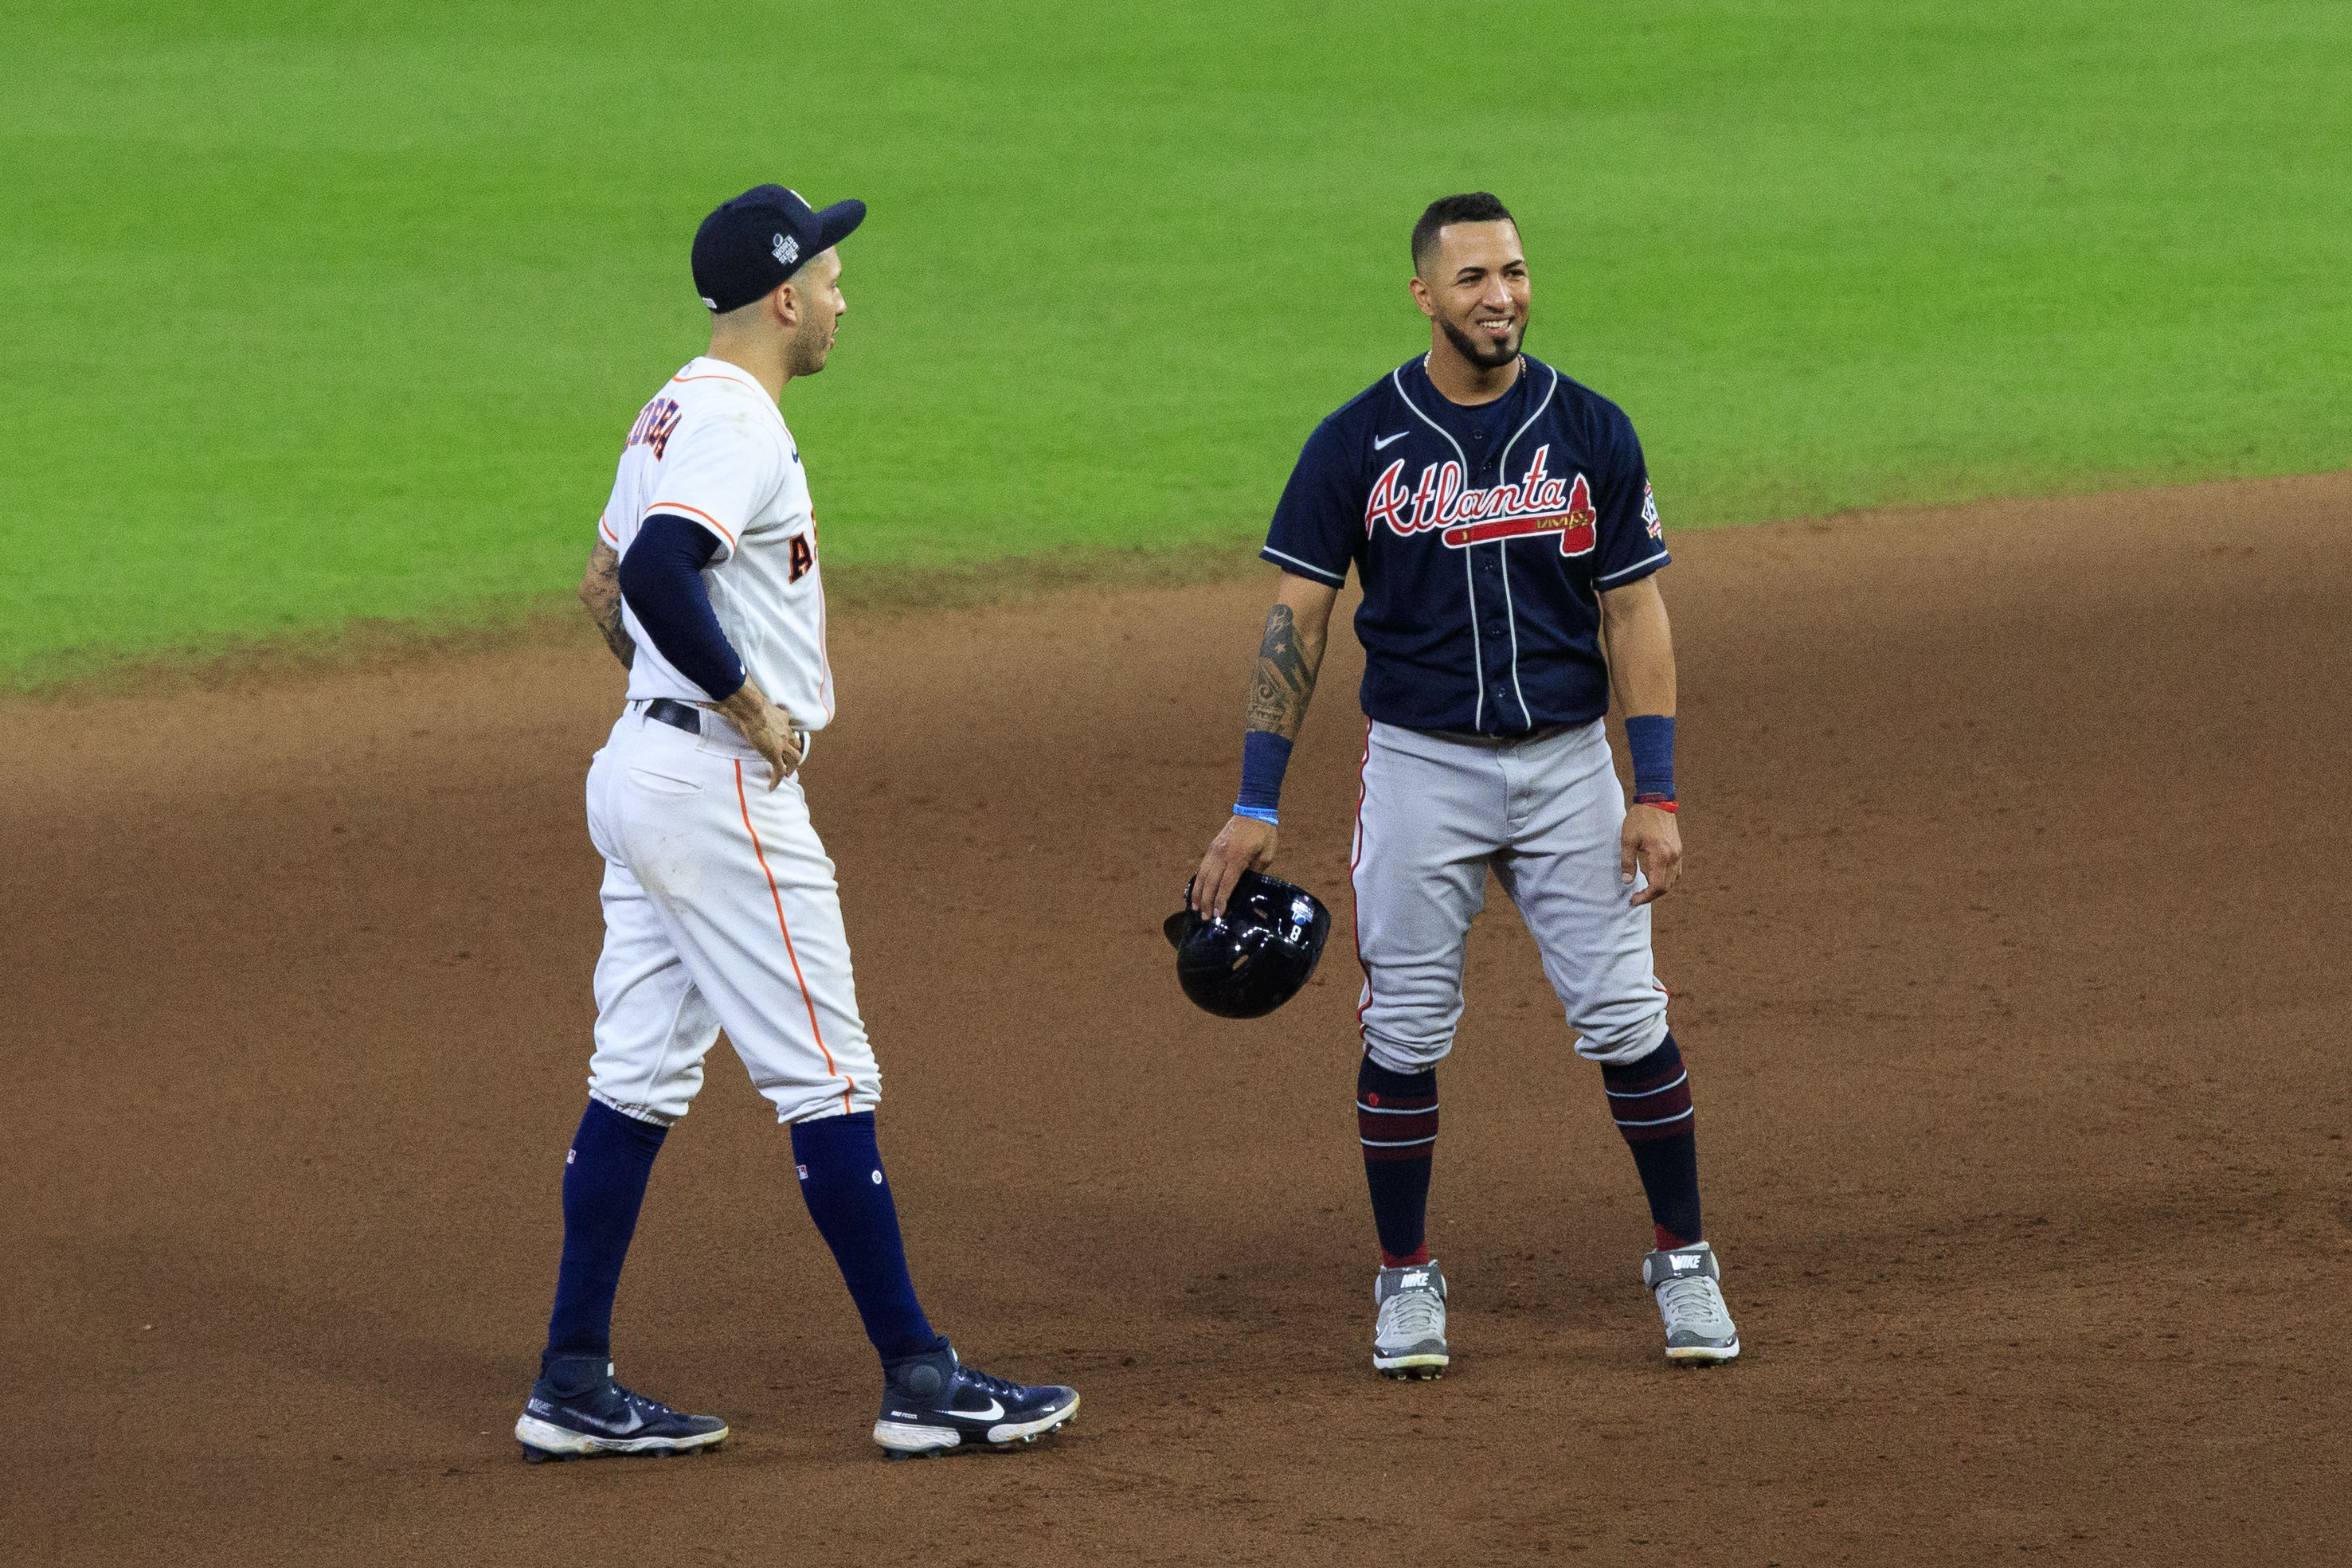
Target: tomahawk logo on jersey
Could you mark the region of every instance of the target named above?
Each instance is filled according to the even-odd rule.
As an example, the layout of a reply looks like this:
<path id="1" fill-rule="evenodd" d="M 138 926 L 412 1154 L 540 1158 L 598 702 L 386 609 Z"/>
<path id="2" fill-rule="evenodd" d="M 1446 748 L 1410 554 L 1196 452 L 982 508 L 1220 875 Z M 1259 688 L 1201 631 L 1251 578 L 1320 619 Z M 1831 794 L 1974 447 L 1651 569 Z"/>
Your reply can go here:
<path id="1" fill-rule="evenodd" d="M 1642 453 L 1630 421 L 1616 405 L 1538 361 L 1527 357 L 1512 391 L 1487 405 L 1458 406 L 1439 394 L 1418 358 L 1381 379 L 1326 420 L 1308 440 L 1276 510 L 1262 556 L 1290 572 L 1339 586 L 1354 565 L 1365 594 L 1355 625 L 1367 655 L 1361 703 L 1369 718 L 1409 728 L 1513 734 L 1601 717 L 1609 704 L 1606 665 L 1599 645 L 1599 593 L 1636 581 L 1669 563 Z"/>
<path id="2" fill-rule="evenodd" d="M 1442 528 L 1442 543 L 1457 549 L 1491 540 L 1558 533 L 1562 556 L 1583 555 L 1594 548 L 1596 522 L 1586 476 L 1579 471 L 1569 483 L 1547 474 L 1549 445 L 1537 446 L 1528 471 L 1517 482 L 1465 490 L 1463 465 L 1453 460 L 1425 465 L 1410 491 L 1402 482 L 1405 461 L 1393 462 L 1374 483 L 1365 518 L 1368 534 L 1383 522 L 1400 537 Z"/>

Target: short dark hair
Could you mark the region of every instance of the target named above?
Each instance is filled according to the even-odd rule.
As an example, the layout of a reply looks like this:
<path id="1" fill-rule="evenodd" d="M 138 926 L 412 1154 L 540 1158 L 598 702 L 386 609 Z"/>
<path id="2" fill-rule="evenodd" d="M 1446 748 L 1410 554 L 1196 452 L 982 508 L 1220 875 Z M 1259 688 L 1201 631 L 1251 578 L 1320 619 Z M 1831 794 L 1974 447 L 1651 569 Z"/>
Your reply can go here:
<path id="1" fill-rule="evenodd" d="M 1517 222 L 1499 198 L 1483 191 L 1445 196 L 1429 204 L 1412 228 L 1411 242 L 1412 256 L 1416 275 L 1437 246 L 1439 231 L 1445 226 L 1458 224 L 1496 222 Z"/>

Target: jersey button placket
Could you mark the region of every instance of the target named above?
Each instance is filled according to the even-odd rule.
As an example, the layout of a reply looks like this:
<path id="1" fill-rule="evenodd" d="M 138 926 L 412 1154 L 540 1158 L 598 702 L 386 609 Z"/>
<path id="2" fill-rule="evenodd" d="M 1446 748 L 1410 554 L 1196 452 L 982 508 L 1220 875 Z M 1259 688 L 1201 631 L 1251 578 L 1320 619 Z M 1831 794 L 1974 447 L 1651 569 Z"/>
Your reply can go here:
<path id="1" fill-rule="evenodd" d="M 1482 683 L 1488 688 L 1486 700 L 1490 713 L 1504 716 L 1505 726 L 1517 721 L 1517 708 L 1510 680 L 1512 627 L 1503 581 L 1507 567 L 1502 540 L 1475 549 L 1481 583 L 1481 613 L 1483 643 L 1488 668 L 1481 672 Z"/>
<path id="2" fill-rule="evenodd" d="M 1478 589 L 1473 611 L 1480 632 L 1479 649 L 1482 667 L 1477 672 L 1478 682 L 1486 690 L 1484 704 L 1489 716 L 1498 719 L 1506 712 L 1504 671 L 1507 667 L 1508 626 L 1505 622 L 1497 562 L 1500 547 L 1471 546 L 1470 550 L 1473 576 Z"/>

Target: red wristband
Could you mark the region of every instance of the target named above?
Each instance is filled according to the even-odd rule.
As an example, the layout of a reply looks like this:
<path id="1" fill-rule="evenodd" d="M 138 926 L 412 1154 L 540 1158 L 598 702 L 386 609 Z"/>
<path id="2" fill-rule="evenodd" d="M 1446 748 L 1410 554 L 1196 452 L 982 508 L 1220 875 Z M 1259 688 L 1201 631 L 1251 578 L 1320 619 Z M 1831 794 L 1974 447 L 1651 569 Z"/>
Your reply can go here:
<path id="1" fill-rule="evenodd" d="M 1678 814 L 1677 802 L 1671 799 L 1661 798 L 1657 799 L 1636 799 L 1634 805 L 1644 806 L 1664 811 L 1669 814 Z"/>

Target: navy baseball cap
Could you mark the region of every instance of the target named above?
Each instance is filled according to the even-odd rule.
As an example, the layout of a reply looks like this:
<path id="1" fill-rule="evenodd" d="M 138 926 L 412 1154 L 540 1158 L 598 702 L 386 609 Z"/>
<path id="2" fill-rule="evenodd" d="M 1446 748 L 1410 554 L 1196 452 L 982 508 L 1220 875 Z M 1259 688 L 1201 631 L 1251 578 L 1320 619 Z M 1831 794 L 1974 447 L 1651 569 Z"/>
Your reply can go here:
<path id="1" fill-rule="evenodd" d="M 867 212 L 864 203 L 852 198 L 816 211 L 794 191 L 772 183 L 760 185 L 721 204 L 701 223 L 692 246 L 690 267 L 702 302 L 715 313 L 725 313 L 757 301 L 793 275 L 808 259 L 837 244 L 857 227 Z"/>

